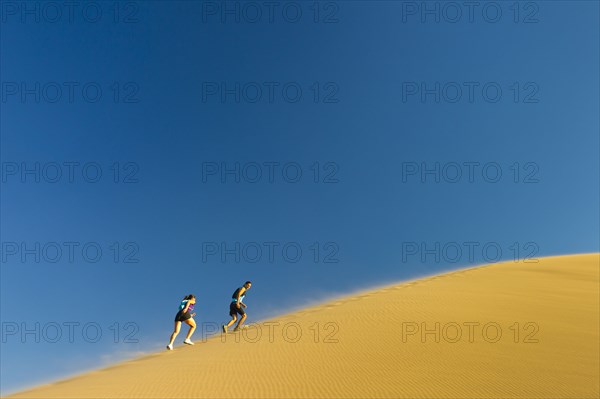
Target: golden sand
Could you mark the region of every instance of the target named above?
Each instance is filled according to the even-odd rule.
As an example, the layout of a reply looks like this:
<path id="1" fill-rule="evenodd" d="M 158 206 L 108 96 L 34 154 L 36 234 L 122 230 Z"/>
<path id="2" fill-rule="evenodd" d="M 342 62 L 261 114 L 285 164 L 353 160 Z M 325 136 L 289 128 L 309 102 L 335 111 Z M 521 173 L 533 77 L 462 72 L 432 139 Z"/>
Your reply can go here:
<path id="1" fill-rule="evenodd" d="M 215 337 L 191 347 L 181 345 L 179 336 L 176 349 L 147 356 L 63 381 L 19 393 L 11 397 L 42 398 L 400 398 L 599 398 L 599 280 L 600 254 L 542 258 L 536 263 L 502 263 L 458 271 L 354 295 L 270 320 L 274 325 L 262 323 L 256 327 L 238 333 Z"/>

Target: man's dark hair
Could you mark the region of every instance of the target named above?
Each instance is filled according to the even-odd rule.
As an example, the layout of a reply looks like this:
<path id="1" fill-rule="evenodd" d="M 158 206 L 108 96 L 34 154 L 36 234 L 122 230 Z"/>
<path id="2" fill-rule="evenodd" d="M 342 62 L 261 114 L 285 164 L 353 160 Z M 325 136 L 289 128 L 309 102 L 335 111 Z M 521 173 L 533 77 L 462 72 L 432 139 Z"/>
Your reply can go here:
<path id="1" fill-rule="evenodd" d="M 244 284 L 244 285 L 251 284 L 252 284 L 251 281 L 246 281 Z"/>

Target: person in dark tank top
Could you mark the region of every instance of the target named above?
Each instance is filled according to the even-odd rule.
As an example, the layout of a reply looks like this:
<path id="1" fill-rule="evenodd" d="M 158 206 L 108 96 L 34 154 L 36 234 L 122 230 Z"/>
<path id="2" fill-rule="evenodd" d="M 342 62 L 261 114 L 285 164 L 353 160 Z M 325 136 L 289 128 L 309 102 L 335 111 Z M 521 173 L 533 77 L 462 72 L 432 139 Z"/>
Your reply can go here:
<path id="1" fill-rule="evenodd" d="M 232 295 L 232 299 L 230 303 L 230 308 L 229 313 L 232 318 L 228 324 L 222 326 L 223 332 L 227 333 L 229 328 L 238 320 L 237 314 L 241 316 L 234 330 L 235 331 L 239 330 L 246 319 L 247 315 L 245 311 L 246 305 L 243 301 L 246 295 L 247 291 L 251 288 L 252 284 L 250 281 L 246 281 L 243 286 L 236 289 Z"/>

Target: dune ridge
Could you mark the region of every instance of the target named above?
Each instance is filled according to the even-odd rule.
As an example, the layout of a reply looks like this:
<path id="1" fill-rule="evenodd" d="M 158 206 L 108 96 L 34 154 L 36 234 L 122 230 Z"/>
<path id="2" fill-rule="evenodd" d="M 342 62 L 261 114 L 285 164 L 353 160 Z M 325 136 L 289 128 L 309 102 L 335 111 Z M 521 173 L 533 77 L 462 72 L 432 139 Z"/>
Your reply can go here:
<path id="1" fill-rule="evenodd" d="M 156 353 L 62 381 L 38 387 L 7 396 L 13 398 L 373 398 L 596 398 L 600 397 L 599 296 L 600 253 L 540 258 L 538 263 L 507 262 L 459 270 L 355 294 L 265 321 L 238 333 L 213 337 L 192 347 L 179 345 L 175 351 Z"/>

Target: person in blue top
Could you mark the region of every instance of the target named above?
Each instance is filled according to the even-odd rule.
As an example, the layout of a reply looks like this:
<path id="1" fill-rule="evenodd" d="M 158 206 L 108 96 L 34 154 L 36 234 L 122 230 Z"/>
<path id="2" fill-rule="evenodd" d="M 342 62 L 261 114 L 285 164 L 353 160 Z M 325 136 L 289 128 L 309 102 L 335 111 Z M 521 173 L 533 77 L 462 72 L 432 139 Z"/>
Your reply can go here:
<path id="1" fill-rule="evenodd" d="M 192 335 L 196 328 L 196 324 L 193 318 L 196 314 L 193 312 L 196 301 L 196 297 L 192 294 L 185 296 L 179 306 L 179 310 L 175 317 L 175 321 L 174 330 L 171 335 L 169 344 L 167 346 L 167 350 L 173 350 L 173 344 L 176 337 L 180 331 L 182 322 L 189 324 L 190 328 L 184 341 L 183 340 L 184 344 L 191 345 L 195 345 L 190 339 Z"/>
<path id="2" fill-rule="evenodd" d="M 232 318 L 227 325 L 223 325 L 222 328 L 224 333 L 228 333 L 228 328 L 236 322 L 237 318 L 238 313 L 241 317 L 238 323 L 234 329 L 234 331 L 239 330 L 247 317 L 247 315 L 244 309 L 247 307 L 243 301 L 246 295 L 247 291 L 251 288 L 252 284 L 250 281 L 246 281 L 243 286 L 236 289 L 232 295 L 232 300 L 230 304 L 230 309 L 229 313 Z"/>

